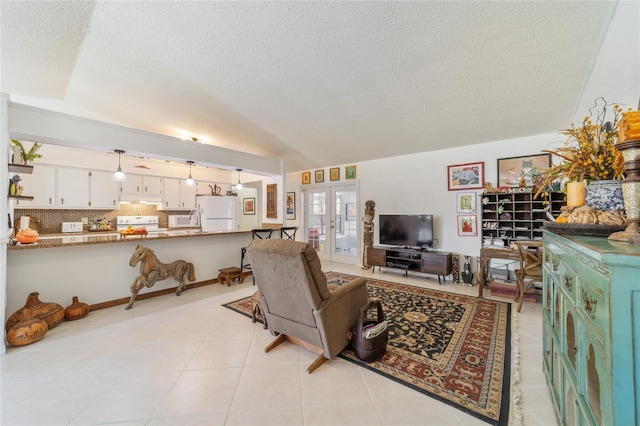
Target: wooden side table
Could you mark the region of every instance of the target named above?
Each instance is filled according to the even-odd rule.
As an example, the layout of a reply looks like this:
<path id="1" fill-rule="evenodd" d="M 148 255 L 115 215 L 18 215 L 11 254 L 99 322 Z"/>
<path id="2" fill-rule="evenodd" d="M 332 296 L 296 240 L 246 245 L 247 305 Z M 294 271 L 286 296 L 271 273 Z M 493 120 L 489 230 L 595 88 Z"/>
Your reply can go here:
<path id="1" fill-rule="evenodd" d="M 242 283 L 244 280 L 244 276 L 241 268 L 237 267 L 228 267 L 219 270 L 218 280 L 222 285 L 226 281 L 227 286 L 230 286 L 232 281 L 237 278 L 238 279 L 238 283 Z"/>

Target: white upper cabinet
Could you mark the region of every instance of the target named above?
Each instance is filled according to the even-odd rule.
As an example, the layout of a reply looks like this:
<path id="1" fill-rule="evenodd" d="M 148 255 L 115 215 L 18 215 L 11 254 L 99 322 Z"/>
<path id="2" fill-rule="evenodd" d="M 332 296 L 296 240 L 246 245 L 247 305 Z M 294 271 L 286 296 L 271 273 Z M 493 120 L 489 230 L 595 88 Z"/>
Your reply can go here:
<path id="1" fill-rule="evenodd" d="M 134 194 L 138 194 L 142 192 L 143 185 L 142 180 L 142 175 L 126 174 L 126 180 L 121 182 L 121 192 L 126 193 Z"/>
<path id="2" fill-rule="evenodd" d="M 196 186 L 190 186 L 186 185 L 185 181 L 181 179 L 171 178 L 164 178 L 164 187 L 163 200 L 161 209 L 170 210 L 188 210 L 195 209 L 196 201 Z"/>
<path id="3" fill-rule="evenodd" d="M 180 180 L 173 178 L 164 178 L 164 189 L 162 207 L 164 209 L 180 209 Z"/>
<path id="4" fill-rule="evenodd" d="M 121 181 L 121 192 L 131 194 L 155 194 L 153 195 L 161 194 L 163 189 L 163 178 L 155 176 L 147 176 L 131 174 L 126 174 L 126 181 Z"/>
<path id="5" fill-rule="evenodd" d="M 90 184 L 89 177 L 89 170 L 81 169 L 58 167 L 57 172 L 57 206 L 64 208 L 86 208 L 90 207 L 89 200 L 89 188 Z"/>
<path id="6" fill-rule="evenodd" d="M 163 190 L 163 178 L 154 176 L 143 176 L 142 183 L 142 192 L 145 194 L 161 194 Z"/>
<path id="7" fill-rule="evenodd" d="M 100 208 L 113 209 L 118 208 L 119 192 L 118 182 L 112 179 L 113 173 L 102 171 L 92 171 L 90 175 L 90 206 L 94 208 Z"/>
<path id="8" fill-rule="evenodd" d="M 127 174 L 127 180 L 122 182 L 120 188 L 120 195 L 119 200 L 125 202 L 139 202 L 143 201 L 155 203 L 159 203 L 162 199 L 163 187 L 163 178 L 155 176 L 147 176 L 131 174 Z"/>
<path id="9" fill-rule="evenodd" d="M 196 209 L 196 195 L 197 187 L 195 184 L 191 186 L 187 185 L 184 179 L 181 183 L 181 206 L 186 209 Z"/>
<path id="10" fill-rule="evenodd" d="M 55 207 L 56 203 L 56 169 L 54 166 L 42 165 L 35 165 L 31 174 L 20 174 L 22 187 L 23 186 L 25 195 L 33 196 L 33 200 L 16 200 L 15 205 L 19 208 L 48 208 Z"/>

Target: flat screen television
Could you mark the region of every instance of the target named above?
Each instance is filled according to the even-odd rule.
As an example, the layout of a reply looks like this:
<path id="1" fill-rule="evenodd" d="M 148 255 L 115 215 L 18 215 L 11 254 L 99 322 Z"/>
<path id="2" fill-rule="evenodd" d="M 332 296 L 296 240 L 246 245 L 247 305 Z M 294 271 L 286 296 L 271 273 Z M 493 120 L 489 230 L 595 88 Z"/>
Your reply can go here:
<path id="1" fill-rule="evenodd" d="M 416 248 L 433 247 L 433 215 L 379 215 L 379 240 L 380 244 Z"/>

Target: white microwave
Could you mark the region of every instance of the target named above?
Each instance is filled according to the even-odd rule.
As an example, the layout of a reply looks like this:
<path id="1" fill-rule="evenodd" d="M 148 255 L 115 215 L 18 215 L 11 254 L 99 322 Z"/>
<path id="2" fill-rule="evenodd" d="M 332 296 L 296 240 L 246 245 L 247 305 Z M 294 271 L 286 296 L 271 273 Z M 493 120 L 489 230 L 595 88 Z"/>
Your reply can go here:
<path id="1" fill-rule="evenodd" d="M 168 215 L 168 225 L 170 228 L 191 227 L 199 227 L 198 221 L 198 217 L 197 213 L 192 215 Z"/>

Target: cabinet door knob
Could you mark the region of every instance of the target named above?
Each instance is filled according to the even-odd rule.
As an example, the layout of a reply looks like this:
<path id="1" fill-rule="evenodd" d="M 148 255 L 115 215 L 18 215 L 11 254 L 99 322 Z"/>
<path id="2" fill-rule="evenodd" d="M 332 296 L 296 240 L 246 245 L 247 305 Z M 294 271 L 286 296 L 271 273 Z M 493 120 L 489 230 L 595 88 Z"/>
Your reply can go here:
<path id="1" fill-rule="evenodd" d="M 65 199 L 61 198 L 61 205 L 64 205 L 64 200 Z"/>

